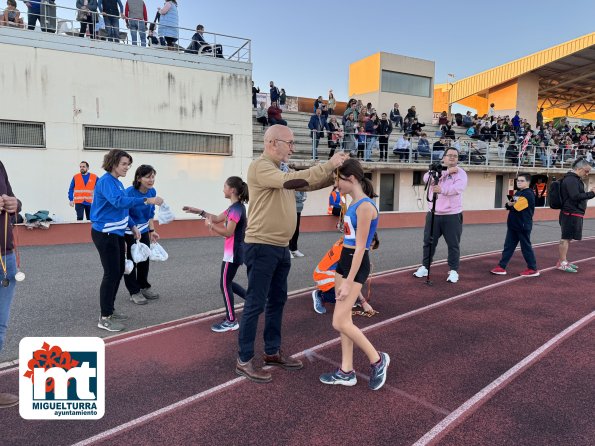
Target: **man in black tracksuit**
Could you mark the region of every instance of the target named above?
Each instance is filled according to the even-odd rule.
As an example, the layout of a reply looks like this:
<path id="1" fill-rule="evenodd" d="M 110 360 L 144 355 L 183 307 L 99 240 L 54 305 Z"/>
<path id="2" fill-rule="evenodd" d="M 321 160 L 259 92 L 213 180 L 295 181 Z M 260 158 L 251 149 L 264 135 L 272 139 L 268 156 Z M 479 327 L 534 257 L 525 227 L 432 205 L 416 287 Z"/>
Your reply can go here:
<path id="1" fill-rule="evenodd" d="M 583 158 L 579 158 L 572 164 L 572 170 L 565 175 L 561 181 L 560 188 L 560 192 L 562 203 L 559 219 L 561 230 L 561 238 L 559 248 L 559 260 L 556 268 L 565 272 L 576 273 L 579 267 L 567 261 L 567 255 L 569 244 L 571 240 L 581 240 L 582 236 L 583 220 L 587 205 L 587 200 L 595 198 L 595 186 L 591 188 L 589 192 L 585 192 L 585 186 L 581 178 L 587 178 L 592 168 L 591 164 Z"/>

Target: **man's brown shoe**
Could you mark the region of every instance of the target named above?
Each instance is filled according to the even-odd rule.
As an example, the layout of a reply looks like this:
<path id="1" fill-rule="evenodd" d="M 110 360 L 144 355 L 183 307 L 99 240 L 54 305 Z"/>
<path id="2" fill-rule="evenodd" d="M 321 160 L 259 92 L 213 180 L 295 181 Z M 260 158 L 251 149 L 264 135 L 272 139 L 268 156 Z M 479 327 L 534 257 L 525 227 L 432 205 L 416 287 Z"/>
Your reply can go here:
<path id="1" fill-rule="evenodd" d="M 295 370 L 302 369 L 303 365 L 302 361 L 292 357 L 284 356 L 282 351 L 280 351 L 276 354 L 272 355 L 263 354 L 263 358 L 265 365 L 274 366 L 278 366 L 283 368 L 287 370 Z"/>
<path id="2" fill-rule="evenodd" d="M 19 399 L 16 395 L 5 393 L 0 393 L 0 408 L 6 408 L 14 406 L 18 404 L 19 400 Z"/>
<path id="3" fill-rule="evenodd" d="M 267 383 L 272 381 L 272 375 L 268 372 L 264 370 L 260 367 L 254 364 L 254 359 L 248 360 L 250 361 L 243 363 L 238 357 L 235 370 L 237 375 L 243 376 L 252 381 L 259 383 Z"/>

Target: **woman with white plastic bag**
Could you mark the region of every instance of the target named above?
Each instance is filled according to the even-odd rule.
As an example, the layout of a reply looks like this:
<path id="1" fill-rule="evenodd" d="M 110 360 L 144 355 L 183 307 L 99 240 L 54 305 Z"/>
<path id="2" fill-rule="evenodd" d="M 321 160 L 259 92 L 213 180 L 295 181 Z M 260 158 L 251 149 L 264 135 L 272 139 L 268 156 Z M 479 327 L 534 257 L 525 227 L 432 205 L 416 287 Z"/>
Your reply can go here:
<path id="1" fill-rule="evenodd" d="M 244 236 L 247 223 L 246 210 L 244 204 L 248 202 L 248 185 L 239 177 L 233 176 L 228 178 L 224 184 L 223 190 L 225 198 L 229 199 L 231 203 L 227 210 L 218 215 L 211 214 L 201 209 L 186 206 L 182 209 L 188 213 L 197 214 L 205 218 L 205 223 L 209 230 L 225 237 L 224 254 L 221 270 L 220 287 L 223 295 L 226 312 L 226 319 L 220 323 L 212 325 L 211 330 L 215 332 L 222 332 L 238 330 L 239 326 L 234 309 L 234 293 L 244 299 L 246 294 L 245 289 L 233 281 L 237 271 L 244 261 Z"/>
<path id="2" fill-rule="evenodd" d="M 124 277 L 125 284 L 130 296 L 130 300 L 137 305 L 147 304 L 149 300 L 159 299 L 159 294 L 152 289 L 148 281 L 149 267 L 150 245 L 158 240 L 159 236 L 154 227 L 155 205 L 149 205 L 139 204 L 130 209 L 130 219 L 134 221 L 141 235 L 140 240 L 135 240 L 131 232 L 126 230 L 127 257 L 135 261 L 135 267 L 132 272 Z M 156 197 L 156 191 L 154 186 L 156 171 L 151 165 L 141 165 L 136 170 L 132 186 L 126 189 L 126 195 L 130 197 L 148 199 Z"/>
<path id="3" fill-rule="evenodd" d="M 112 149 L 105 155 L 102 168 L 107 172 L 97 181 L 94 191 L 94 199 L 91 207 L 92 239 L 98 251 L 104 272 L 100 289 L 100 299 L 101 315 L 98 322 L 98 327 L 111 332 L 118 332 L 124 330 L 125 326 L 120 322 L 127 319 L 126 315 L 115 311 L 114 306 L 117 293 L 121 279 L 124 274 L 126 254 L 125 229 L 130 228 L 134 238 L 141 238 L 140 232 L 129 216 L 129 209 L 136 206 L 160 205 L 163 201 L 160 197 L 143 198 L 126 196 L 126 191 L 119 178 L 125 176 L 132 163 L 132 158 L 127 152 L 117 149 Z"/>

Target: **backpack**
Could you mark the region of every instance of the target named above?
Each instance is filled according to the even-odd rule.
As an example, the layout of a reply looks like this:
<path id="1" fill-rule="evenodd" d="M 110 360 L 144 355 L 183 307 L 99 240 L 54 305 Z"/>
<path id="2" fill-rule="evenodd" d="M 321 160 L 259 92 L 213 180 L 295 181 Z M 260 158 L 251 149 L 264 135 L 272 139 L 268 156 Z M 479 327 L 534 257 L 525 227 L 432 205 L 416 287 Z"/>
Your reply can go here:
<path id="1" fill-rule="evenodd" d="M 562 179 L 554 181 L 550 184 L 548 191 L 548 199 L 550 208 L 555 209 L 562 209 L 564 202 L 562 198 L 561 190 L 561 186 L 564 179 L 564 176 Z"/>

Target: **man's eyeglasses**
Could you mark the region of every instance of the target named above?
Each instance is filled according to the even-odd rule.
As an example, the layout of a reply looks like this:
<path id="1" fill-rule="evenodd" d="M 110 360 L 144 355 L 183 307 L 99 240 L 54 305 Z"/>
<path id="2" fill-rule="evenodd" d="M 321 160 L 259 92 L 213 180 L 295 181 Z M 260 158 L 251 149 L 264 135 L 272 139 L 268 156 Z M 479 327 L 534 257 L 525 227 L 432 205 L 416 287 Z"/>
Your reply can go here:
<path id="1" fill-rule="evenodd" d="M 458 155 L 456 154 L 448 154 L 446 155 L 445 156 L 445 157 L 454 158 L 458 158 Z"/>
<path id="2" fill-rule="evenodd" d="M 295 146 L 295 141 L 290 141 L 279 139 L 275 139 L 275 141 L 280 141 L 286 143 L 290 148 Z"/>

